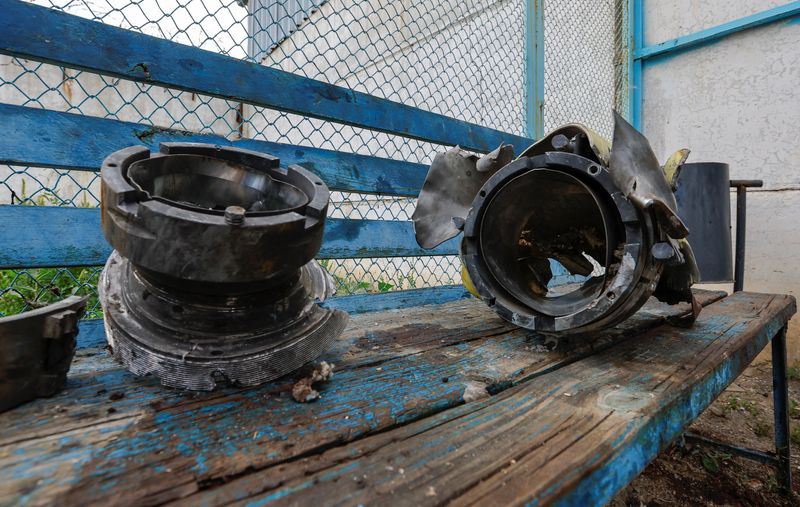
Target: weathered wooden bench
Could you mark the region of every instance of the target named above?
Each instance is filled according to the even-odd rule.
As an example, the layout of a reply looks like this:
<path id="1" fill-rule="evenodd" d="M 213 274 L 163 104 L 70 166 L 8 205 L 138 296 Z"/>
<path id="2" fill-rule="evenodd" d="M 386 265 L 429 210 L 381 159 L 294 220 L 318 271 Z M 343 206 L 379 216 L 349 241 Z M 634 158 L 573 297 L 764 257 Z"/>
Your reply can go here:
<path id="1" fill-rule="evenodd" d="M 53 398 L 32 402 L 0 415 L 0 504 L 58 505 L 186 503 L 323 504 L 557 503 L 583 505 L 606 502 L 684 430 L 772 339 L 776 358 L 785 358 L 785 325 L 796 309 L 793 297 L 766 294 L 697 292 L 706 308 L 692 329 L 673 328 L 665 321 L 688 310 L 651 303 L 623 325 L 588 339 L 546 340 L 507 324 L 458 285 L 374 295 L 337 297 L 328 304 L 353 312 L 348 329 L 323 359 L 337 364 L 334 379 L 321 386 L 322 398 L 311 404 L 296 403 L 288 391 L 304 371 L 258 388 L 194 394 L 160 387 L 155 379 L 133 377 L 109 358 L 100 321 L 84 321 L 67 388 Z M 231 99 L 423 140 L 486 152 L 505 141 L 523 149 L 529 140 L 264 67 L 11 0 L 0 0 L 0 21 L 26 30 L 0 30 L 0 53 Z M 0 163 L 97 171 L 104 156 L 124 146 L 179 140 L 233 145 L 264 151 L 317 172 L 335 190 L 416 196 L 427 168 L 418 164 L 247 139 L 237 140 L 0 103 Z M 84 266 L 102 264 L 110 251 L 100 232 L 98 209 L 0 206 L 0 267 Z M 455 254 L 458 246 L 453 240 L 428 253 L 417 248 L 409 221 L 330 220 L 321 257 L 334 258 Z M 776 364 L 776 434 L 786 435 L 785 365 Z M 780 465 L 788 466 L 786 440 L 778 442 Z"/>

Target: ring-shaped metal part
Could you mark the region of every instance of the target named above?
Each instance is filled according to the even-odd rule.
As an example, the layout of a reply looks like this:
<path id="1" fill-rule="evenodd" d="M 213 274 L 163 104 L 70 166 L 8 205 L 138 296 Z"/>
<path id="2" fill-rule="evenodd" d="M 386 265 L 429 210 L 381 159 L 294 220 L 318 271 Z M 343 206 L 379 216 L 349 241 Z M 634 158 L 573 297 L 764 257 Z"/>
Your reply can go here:
<path id="1" fill-rule="evenodd" d="M 102 166 L 102 227 L 107 240 L 115 249 L 101 275 L 99 291 L 104 313 L 107 337 L 116 359 L 137 375 L 155 374 L 167 386 L 210 391 L 220 383 L 244 386 L 256 385 L 285 374 L 316 358 L 343 331 L 347 314 L 316 305 L 334 292 L 332 279 L 314 259 L 321 245 L 329 194 L 327 187 L 316 175 L 296 165 L 281 169 L 278 158 L 235 148 L 189 143 L 168 143 L 155 154 L 143 147 L 131 147 L 111 154 Z"/>
<path id="2" fill-rule="evenodd" d="M 651 215 L 638 209 L 622 195 L 609 176 L 607 169 L 588 159 L 571 153 L 550 152 L 533 157 L 522 157 L 502 168 L 487 181 L 474 199 L 465 223 L 461 249 L 462 259 L 472 282 L 481 297 L 503 318 L 521 327 L 542 332 L 558 332 L 562 334 L 580 334 L 602 329 L 622 321 L 641 307 L 655 289 L 663 265 L 655 261 L 650 254 L 651 245 L 662 239 L 662 234 L 655 226 Z M 604 213 L 604 224 L 613 221 L 616 238 L 607 236 L 606 240 L 612 250 L 618 248 L 615 270 L 604 283 L 602 291 L 588 301 L 583 297 L 577 301 L 571 300 L 559 310 L 558 298 L 553 298 L 550 305 L 529 305 L 519 295 L 519 291 L 509 290 L 508 282 L 503 283 L 501 269 L 489 267 L 482 243 L 487 239 L 482 235 L 487 210 L 491 208 L 493 201 L 510 182 L 542 170 L 559 172 L 579 180 L 597 196 L 598 212 Z M 502 206 L 504 202 L 500 201 L 493 206 Z M 540 311 L 546 307 L 554 311 Z"/>

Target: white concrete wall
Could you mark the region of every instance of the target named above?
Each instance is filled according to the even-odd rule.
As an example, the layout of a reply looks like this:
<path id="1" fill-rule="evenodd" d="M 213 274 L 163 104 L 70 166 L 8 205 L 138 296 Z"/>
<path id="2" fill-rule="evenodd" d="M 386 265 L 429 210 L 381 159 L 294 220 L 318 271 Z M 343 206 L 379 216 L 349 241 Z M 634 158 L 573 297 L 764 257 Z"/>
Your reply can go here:
<path id="1" fill-rule="evenodd" d="M 800 19 L 796 18 L 732 35 L 715 43 L 672 56 L 648 61 L 643 74 L 643 128 L 659 159 L 663 160 L 676 149 L 688 146 L 692 151 L 689 161 L 721 161 L 731 164 L 731 178 L 756 178 L 764 180 L 764 189 L 750 191 L 748 198 L 747 249 L 745 284 L 747 290 L 797 295 L 800 291 L 800 270 L 796 264 L 800 249 L 800 132 Z M 686 0 L 645 1 L 645 32 L 647 45 L 709 27 L 785 3 L 781 1 L 754 0 L 698 2 Z M 800 321 L 799 317 L 790 327 L 790 353 L 795 360 L 800 360 Z"/>
<path id="2" fill-rule="evenodd" d="M 523 74 L 524 70 L 523 5 L 522 0 L 448 0 L 436 3 L 422 3 L 406 0 L 388 3 L 378 0 L 355 2 L 351 0 L 330 0 L 310 15 L 310 19 L 262 61 L 266 65 L 468 121 L 520 134 L 524 129 Z M 392 136 L 346 129 L 352 139 L 344 149 L 393 158 L 425 162 L 431 160 L 436 148 L 424 143 L 400 141 Z M 244 117 L 249 119 L 244 135 L 259 137 L 275 129 L 287 132 L 288 142 L 305 145 L 310 141 L 304 131 L 292 128 L 298 120 L 281 114 L 247 106 Z M 311 121 L 317 131 L 311 134 L 314 140 L 329 138 L 342 131 L 341 126 Z"/>

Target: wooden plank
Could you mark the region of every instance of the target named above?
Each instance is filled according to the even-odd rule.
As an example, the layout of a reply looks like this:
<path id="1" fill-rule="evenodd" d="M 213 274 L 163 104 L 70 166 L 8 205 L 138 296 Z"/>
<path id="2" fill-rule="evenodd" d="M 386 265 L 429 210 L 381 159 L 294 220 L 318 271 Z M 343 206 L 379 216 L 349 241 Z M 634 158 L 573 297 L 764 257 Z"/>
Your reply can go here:
<path id="1" fill-rule="evenodd" d="M 628 483 L 732 382 L 786 323 L 796 309 L 793 297 L 738 293 L 705 309 L 692 329 L 684 330 L 663 326 L 546 375 L 522 383 L 502 393 L 375 436 L 260 471 L 187 497 L 178 505 L 280 505 L 324 503 L 328 505 L 436 505 L 446 503 L 452 505 L 603 505 Z"/>
<path id="2" fill-rule="evenodd" d="M 60 505 L 103 503 L 156 503 L 182 497 L 217 484 L 223 478 L 297 459 L 372 433 L 408 423 L 462 404 L 466 388 L 479 381 L 490 392 L 500 392 L 520 381 L 550 372 L 596 350 L 606 348 L 687 309 L 653 304 L 619 327 L 590 340 L 563 340 L 554 351 L 551 343 L 501 321 L 482 302 L 461 299 L 450 303 L 352 316 L 348 329 L 324 358 L 338 365 L 335 379 L 323 388 L 320 402 L 300 405 L 290 400 L 287 392 L 300 373 L 258 388 L 193 394 L 159 387 L 152 378 L 137 379 L 119 368 L 102 349 L 80 349 L 71 371 L 67 390 L 55 397 L 31 403 L 0 415 L 0 469 L 9 480 L 0 483 L 0 502 L 48 503 L 57 498 Z M 717 293 L 699 293 L 704 304 L 721 296 Z"/>
<path id="3" fill-rule="evenodd" d="M 160 142 L 195 142 L 237 147 L 270 154 L 281 159 L 282 165 L 298 164 L 318 175 L 331 189 L 357 192 L 416 197 L 427 173 L 427 165 L 335 151 L 249 139 L 230 140 L 221 136 L 154 127 L 140 124 L 6 104 L 0 104 L 0 131 L 4 132 L 4 141 L 0 147 L 0 163 L 18 165 L 98 171 L 104 158 L 116 150 L 135 145 L 143 145 L 156 152 Z"/>
<path id="4" fill-rule="evenodd" d="M 513 144 L 519 154 L 533 142 L 529 139 L 462 121 L 265 66 L 111 26 L 17 0 L 0 0 L 0 26 L 26 26 L 25 30 L 0 30 L 0 52 L 12 55 L 147 83 L 238 101 L 445 145 L 458 145 L 473 150 L 489 152 L 502 143 Z"/>
<path id="5" fill-rule="evenodd" d="M 64 266 L 79 266 L 100 265 L 104 263 L 111 250 L 102 233 L 100 226 L 100 210 L 96 208 L 80 208 L 37 206 L 20 206 L 0 205 L 0 263 L 1 268 Z M 415 241 L 412 222 L 406 221 L 330 219 L 326 221 L 323 244 L 318 256 L 322 258 L 346 258 L 451 255 L 458 252 L 458 238 L 454 238 L 431 250 L 422 249 Z"/>
<path id="6" fill-rule="evenodd" d="M 439 304 L 473 297 L 460 285 L 451 285 L 418 289 L 405 290 L 373 294 L 375 293 L 333 297 L 325 302 L 323 306 L 342 310 L 354 315 L 370 312 L 401 309 L 426 305 Z M 80 322 L 80 332 L 77 338 L 77 348 L 103 347 L 106 343 L 106 339 L 102 319 L 88 319 Z"/>

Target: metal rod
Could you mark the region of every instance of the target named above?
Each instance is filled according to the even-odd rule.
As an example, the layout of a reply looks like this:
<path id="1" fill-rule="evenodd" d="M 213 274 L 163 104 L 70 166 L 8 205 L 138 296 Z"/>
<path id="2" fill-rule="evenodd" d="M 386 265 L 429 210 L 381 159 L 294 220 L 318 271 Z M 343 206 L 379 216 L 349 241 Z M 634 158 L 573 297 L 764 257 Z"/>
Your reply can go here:
<path id="1" fill-rule="evenodd" d="M 776 456 L 760 451 L 736 446 L 688 432 L 684 434 L 684 440 L 689 443 L 700 444 L 716 448 L 722 451 L 741 456 L 759 462 L 774 466 L 778 465 L 779 460 Z"/>
<path id="2" fill-rule="evenodd" d="M 777 482 L 786 492 L 790 492 L 792 483 L 791 474 L 791 458 L 788 399 L 786 340 L 786 325 L 773 338 L 771 346 L 772 354 L 773 390 L 775 438 L 776 453 L 778 457 L 777 472 Z"/>
<path id="3" fill-rule="evenodd" d="M 763 180 L 730 180 L 730 187 L 736 188 L 737 196 L 736 219 L 735 263 L 734 278 L 734 292 L 743 291 L 745 259 L 746 229 L 746 198 L 747 188 L 752 187 L 759 187 L 763 186 Z"/>
<path id="4" fill-rule="evenodd" d="M 734 283 L 734 292 L 742 291 L 744 278 L 745 250 L 746 226 L 746 187 L 739 186 L 736 191 L 737 195 L 736 216 L 735 264 Z"/>

